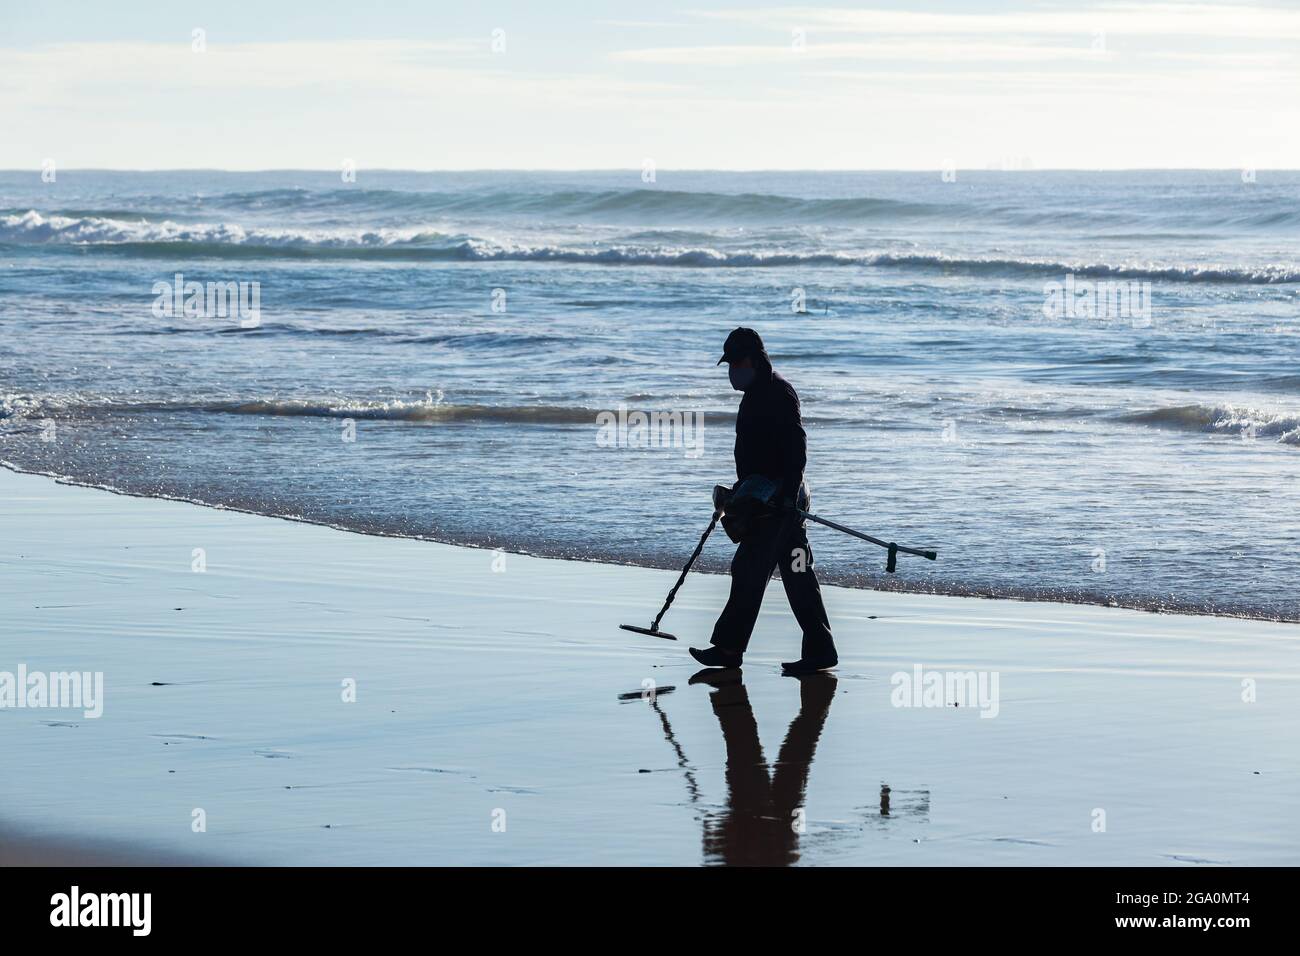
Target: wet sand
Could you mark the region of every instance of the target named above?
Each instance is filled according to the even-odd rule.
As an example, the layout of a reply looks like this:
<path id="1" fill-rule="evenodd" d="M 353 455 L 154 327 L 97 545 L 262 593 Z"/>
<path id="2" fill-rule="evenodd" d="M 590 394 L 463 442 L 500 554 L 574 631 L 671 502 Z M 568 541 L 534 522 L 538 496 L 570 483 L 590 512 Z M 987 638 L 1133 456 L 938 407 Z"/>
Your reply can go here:
<path id="1" fill-rule="evenodd" d="M 0 829 L 0 867 L 109 867 L 204 866 L 224 863 L 204 855 L 185 855 L 173 852 L 161 852 L 151 847 L 85 837 L 58 831 L 16 833 L 8 829 Z"/>
<path id="2" fill-rule="evenodd" d="M 827 588 L 827 602 L 843 661 L 834 675 L 801 681 L 780 676 L 778 661 L 796 656 L 797 635 L 775 582 L 744 669 L 698 681 L 685 644 L 704 642 L 726 591 L 724 576 L 691 577 L 664 625 L 685 639 L 677 644 L 618 631 L 618 623 L 648 624 L 675 575 L 664 571 L 539 559 L 387 538 L 64 485 L 0 469 L 0 607 L 4 624 L 0 671 L 103 671 L 103 716 L 71 710 L 0 708 L 9 771 L 0 780 L 0 863 L 158 861 L 273 864 L 609 864 L 1128 865 L 1297 864 L 1300 856 L 1300 627 L 1251 621 Z M 899 706 L 892 676 L 916 669 L 997 675 L 996 716 L 982 717 L 980 706 Z M 1254 681 L 1254 702 L 1243 700 L 1243 680 Z"/>

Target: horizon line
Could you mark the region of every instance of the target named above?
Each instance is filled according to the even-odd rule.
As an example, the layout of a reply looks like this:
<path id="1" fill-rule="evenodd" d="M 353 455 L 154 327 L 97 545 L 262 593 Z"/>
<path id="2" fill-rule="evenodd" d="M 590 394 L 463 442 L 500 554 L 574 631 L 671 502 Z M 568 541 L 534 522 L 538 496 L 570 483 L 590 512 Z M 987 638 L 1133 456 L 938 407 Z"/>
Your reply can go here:
<path id="1" fill-rule="evenodd" d="M 941 173 L 945 171 L 1005 173 L 1068 172 L 1083 173 L 1144 172 L 1238 172 L 1244 169 L 1266 172 L 1300 172 L 1300 167 L 1200 166 L 1152 166 L 1008 168 L 954 165 L 931 167 L 850 167 L 828 168 L 784 167 L 655 167 L 656 173 L 930 173 Z M 357 166 L 356 172 L 387 173 L 596 173 L 623 172 L 641 175 L 642 167 L 479 167 L 433 168 L 376 167 Z M 79 173 L 107 172 L 112 173 L 319 173 L 338 174 L 341 168 L 279 167 L 241 168 L 206 167 L 112 167 L 106 166 L 56 167 L 56 172 Z M 0 174 L 41 174 L 42 167 L 0 167 Z"/>

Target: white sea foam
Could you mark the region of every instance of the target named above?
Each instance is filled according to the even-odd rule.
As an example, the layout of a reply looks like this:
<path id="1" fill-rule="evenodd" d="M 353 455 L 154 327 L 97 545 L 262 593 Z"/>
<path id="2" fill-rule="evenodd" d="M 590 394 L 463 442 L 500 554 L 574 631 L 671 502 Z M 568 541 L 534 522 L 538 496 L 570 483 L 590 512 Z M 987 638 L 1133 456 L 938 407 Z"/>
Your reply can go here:
<path id="1" fill-rule="evenodd" d="M 318 246 L 323 248 L 380 247 L 441 238 L 439 234 L 420 229 L 379 228 L 375 229 L 276 229 L 245 227 L 235 223 L 180 223 L 169 220 L 151 221 L 147 219 L 129 220 L 93 216 L 75 217 L 41 214 L 33 209 L 24 213 L 0 216 L 0 242 L 25 243 L 59 243 L 88 245 L 142 243 L 209 244 L 239 246 L 264 246 L 272 248 L 290 246 Z"/>
<path id="2" fill-rule="evenodd" d="M 525 243 L 470 237 L 425 226 L 398 228 L 254 228 L 232 223 L 195 223 L 49 215 L 33 211 L 0 217 L 0 243 L 96 246 L 144 246 L 151 255 L 157 246 L 171 247 L 172 254 L 184 254 L 188 247 L 202 247 L 203 254 L 220 256 L 223 248 L 242 257 L 261 249 L 271 254 L 345 254 L 354 250 L 371 258 L 383 258 L 385 251 L 399 259 L 541 262 L 628 266 L 716 268 L 870 267 L 995 277 L 1079 275 L 1089 277 L 1182 282 L 1276 284 L 1300 282 L 1300 268 L 1293 263 L 1275 262 L 1248 267 L 1216 262 L 1164 262 L 1157 260 L 1094 261 L 1012 256 L 965 256 L 939 252 L 901 253 L 889 250 L 782 247 L 765 245 L 747 249 L 611 242 L 600 244 Z"/>

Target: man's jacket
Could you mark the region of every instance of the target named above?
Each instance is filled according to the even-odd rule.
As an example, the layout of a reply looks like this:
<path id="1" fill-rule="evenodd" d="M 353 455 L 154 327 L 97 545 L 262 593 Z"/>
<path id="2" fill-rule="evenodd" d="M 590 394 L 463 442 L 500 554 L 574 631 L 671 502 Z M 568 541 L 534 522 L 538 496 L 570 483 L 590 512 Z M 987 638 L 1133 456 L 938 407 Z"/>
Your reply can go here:
<path id="1" fill-rule="evenodd" d="M 780 484 L 780 499 L 794 499 L 800 487 L 806 462 L 806 435 L 802 425 L 799 398 L 793 387 L 765 362 L 757 362 L 755 381 L 744 391 L 736 422 L 735 456 L 737 476 L 740 480 L 751 474 L 763 474 Z"/>

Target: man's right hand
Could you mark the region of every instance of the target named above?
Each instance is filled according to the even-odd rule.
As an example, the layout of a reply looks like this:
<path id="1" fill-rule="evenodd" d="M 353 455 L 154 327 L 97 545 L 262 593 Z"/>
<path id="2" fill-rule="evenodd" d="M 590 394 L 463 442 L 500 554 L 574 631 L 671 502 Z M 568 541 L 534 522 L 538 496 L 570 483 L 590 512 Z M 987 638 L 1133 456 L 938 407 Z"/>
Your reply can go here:
<path id="1" fill-rule="evenodd" d="M 714 486 L 712 494 L 712 500 L 715 511 L 720 512 L 724 512 L 733 492 L 733 488 L 719 484 Z"/>

